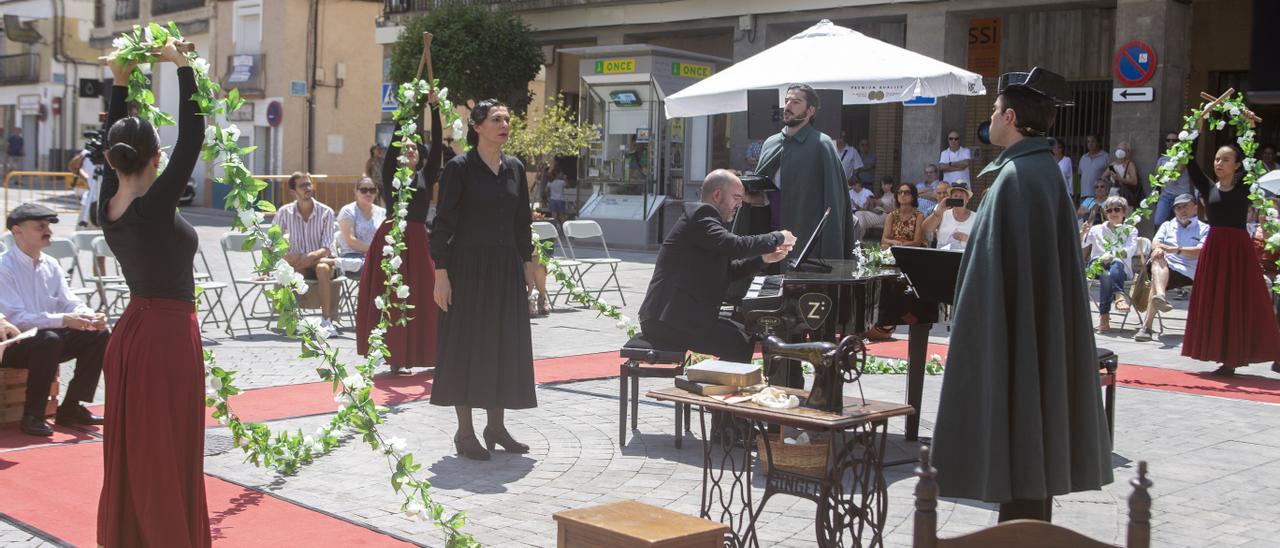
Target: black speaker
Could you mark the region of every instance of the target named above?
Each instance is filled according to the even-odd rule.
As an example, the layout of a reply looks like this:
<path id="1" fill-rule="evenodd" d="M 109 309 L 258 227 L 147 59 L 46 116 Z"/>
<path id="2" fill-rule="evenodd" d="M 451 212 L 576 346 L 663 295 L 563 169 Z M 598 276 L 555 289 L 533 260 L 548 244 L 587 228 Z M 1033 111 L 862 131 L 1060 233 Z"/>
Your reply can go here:
<path id="1" fill-rule="evenodd" d="M 102 80 L 91 78 L 80 78 L 78 87 L 79 93 L 79 97 L 84 98 L 97 98 L 103 95 L 104 88 Z"/>
<path id="2" fill-rule="evenodd" d="M 762 140 L 780 131 L 783 125 L 779 103 L 780 92 L 775 89 L 748 89 L 748 102 L 747 121 L 748 138 L 754 140 Z M 833 140 L 840 136 L 842 125 L 843 90 L 817 89 L 820 105 L 815 119 L 811 121 L 816 129 L 826 134 Z"/>
<path id="3" fill-rule="evenodd" d="M 1255 24 L 1252 33 L 1250 66 L 1247 96 L 1249 102 L 1261 104 L 1280 104 L 1280 56 L 1274 54 L 1275 40 L 1271 26 L 1263 24 Z M 1280 15 L 1280 3 L 1273 0 L 1254 0 L 1252 17 L 1254 21 L 1275 21 Z"/>

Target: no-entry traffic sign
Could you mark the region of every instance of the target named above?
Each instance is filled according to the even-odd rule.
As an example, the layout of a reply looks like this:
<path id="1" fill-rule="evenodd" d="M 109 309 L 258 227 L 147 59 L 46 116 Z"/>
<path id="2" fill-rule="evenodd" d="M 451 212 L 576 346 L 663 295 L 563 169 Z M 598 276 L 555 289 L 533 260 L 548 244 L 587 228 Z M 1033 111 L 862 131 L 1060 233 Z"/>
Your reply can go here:
<path id="1" fill-rule="evenodd" d="M 1133 40 L 1123 45 L 1118 49 L 1113 61 L 1113 71 L 1117 79 L 1122 83 L 1129 86 L 1139 86 L 1150 80 L 1155 75 L 1157 59 L 1156 55 L 1151 46 L 1139 40 Z"/>

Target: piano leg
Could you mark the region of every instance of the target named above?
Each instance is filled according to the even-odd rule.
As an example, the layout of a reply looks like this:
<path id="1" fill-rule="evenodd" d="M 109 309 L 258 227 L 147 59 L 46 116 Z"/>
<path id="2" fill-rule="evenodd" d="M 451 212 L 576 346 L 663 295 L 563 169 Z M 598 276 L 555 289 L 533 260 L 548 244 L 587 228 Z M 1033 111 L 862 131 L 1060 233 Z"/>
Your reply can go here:
<path id="1" fill-rule="evenodd" d="M 909 326 L 909 366 L 907 378 L 907 403 L 915 409 L 915 414 L 906 417 L 905 440 L 917 442 L 921 412 L 923 385 L 927 355 L 928 336 L 934 324 L 914 324 Z"/>

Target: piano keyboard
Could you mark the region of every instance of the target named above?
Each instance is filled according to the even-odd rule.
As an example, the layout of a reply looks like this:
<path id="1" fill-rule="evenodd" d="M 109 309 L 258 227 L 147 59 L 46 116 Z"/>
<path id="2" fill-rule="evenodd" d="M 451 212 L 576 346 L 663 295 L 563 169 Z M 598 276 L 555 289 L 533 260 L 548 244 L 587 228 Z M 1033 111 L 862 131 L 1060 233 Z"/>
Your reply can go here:
<path id="1" fill-rule="evenodd" d="M 777 296 L 781 294 L 783 275 L 758 276 L 754 277 L 745 296 L 747 298 L 765 298 Z"/>

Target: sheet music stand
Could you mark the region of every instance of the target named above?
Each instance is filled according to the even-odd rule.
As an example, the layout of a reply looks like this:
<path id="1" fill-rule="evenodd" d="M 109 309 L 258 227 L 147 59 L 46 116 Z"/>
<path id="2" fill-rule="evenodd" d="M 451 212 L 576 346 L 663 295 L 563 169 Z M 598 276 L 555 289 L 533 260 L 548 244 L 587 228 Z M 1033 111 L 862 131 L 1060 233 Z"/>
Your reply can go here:
<path id="1" fill-rule="evenodd" d="M 896 264 L 906 277 L 912 289 L 921 300 L 937 302 L 945 304 L 954 304 L 956 287 L 963 251 L 958 251 L 919 247 L 895 246 L 889 249 L 896 260 Z"/>

